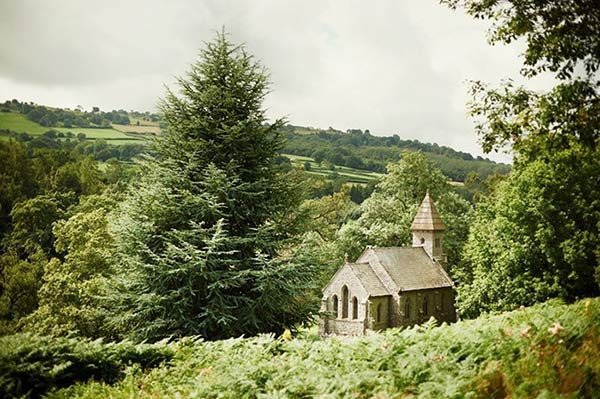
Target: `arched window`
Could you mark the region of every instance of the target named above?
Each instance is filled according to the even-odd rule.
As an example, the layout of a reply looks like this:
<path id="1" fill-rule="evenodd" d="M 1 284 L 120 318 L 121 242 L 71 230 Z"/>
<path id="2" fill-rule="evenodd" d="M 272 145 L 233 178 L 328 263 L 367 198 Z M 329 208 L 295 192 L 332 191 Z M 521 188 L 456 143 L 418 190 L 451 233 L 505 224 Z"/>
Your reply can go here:
<path id="1" fill-rule="evenodd" d="M 381 303 L 379 303 L 376 308 L 376 322 L 380 322 L 381 320 Z"/>
<path id="2" fill-rule="evenodd" d="M 420 241 L 421 244 L 425 244 L 425 238 L 421 238 Z"/>
<path id="3" fill-rule="evenodd" d="M 426 315 L 428 314 L 428 301 L 426 295 L 423 299 L 422 308 L 423 314 Z"/>
<path id="4" fill-rule="evenodd" d="M 404 315 L 406 319 L 408 319 L 410 318 L 410 314 L 411 310 L 410 302 L 409 298 L 406 298 L 405 303 Z"/>
<path id="5" fill-rule="evenodd" d="M 333 295 L 332 298 L 333 311 L 335 315 L 336 318 L 339 317 L 338 312 L 338 297 L 337 295 Z"/>
<path id="6" fill-rule="evenodd" d="M 352 304 L 352 319 L 358 319 L 358 302 L 357 297 L 353 297 Z"/>
<path id="7" fill-rule="evenodd" d="M 342 318 L 348 318 L 349 298 L 349 294 L 347 286 L 344 285 L 342 288 Z"/>

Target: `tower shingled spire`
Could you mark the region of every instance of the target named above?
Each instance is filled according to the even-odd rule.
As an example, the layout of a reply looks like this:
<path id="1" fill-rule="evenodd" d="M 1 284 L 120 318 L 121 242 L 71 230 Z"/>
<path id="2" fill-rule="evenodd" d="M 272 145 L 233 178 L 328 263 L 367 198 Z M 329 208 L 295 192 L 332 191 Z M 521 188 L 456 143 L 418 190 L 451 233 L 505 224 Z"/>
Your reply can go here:
<path id="1" fill-rule="evenodd" d="M 419 208 L 411 226 L 411 231 L 445 231 L 445 226 L 429 194 L 428 190 Z"/>
<path id="2" fill-rule="evenodd" d="M 422 247 L 428 253 L 430 257 L 445 265 L 445 258 L 442 243 L 445 226 L 430 196 L 428 190 L 418 210 L 414 220 L 411 226 L 414 247 Z"/>

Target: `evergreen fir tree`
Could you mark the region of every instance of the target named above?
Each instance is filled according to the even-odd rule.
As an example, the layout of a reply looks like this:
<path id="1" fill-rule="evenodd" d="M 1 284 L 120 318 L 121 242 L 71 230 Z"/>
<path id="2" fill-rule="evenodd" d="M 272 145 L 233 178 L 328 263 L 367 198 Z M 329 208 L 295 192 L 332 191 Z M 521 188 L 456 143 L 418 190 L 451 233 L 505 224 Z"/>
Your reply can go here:
<path id="1" fill-rule="evenodd" d="M 277 332 L 310 320 L 315 305 L 307 297 L 314 280 L 313 266 L 294 261 L 289 244 L 301 227 L 295 212 L 300 202 L 299 190 L 290 180 L 278 175 L 273 161 L 282 145 L 280 130 L 284 120 L 269 123 L 261 106 L 268 89 L 268 80 L 265 70 L 240 46 L 233 46 L 221 32 L 201 53 L 200 60 L 192 66 L 187 76 L 178 80 L 180 94 L 169 90 L 161 105 L 169 130 L 154 142 L 155 157 L 144 161 L 144 175 L 131 191 L 113 225 L 118 248 L 119 272 L 115 282 L 118 289 L 112 300 L 116 309 L 113 322 L 124 335 L 134 339 L 155 340 L 170 336 L 199 335 L 212 339 L 264 332 Z"/>

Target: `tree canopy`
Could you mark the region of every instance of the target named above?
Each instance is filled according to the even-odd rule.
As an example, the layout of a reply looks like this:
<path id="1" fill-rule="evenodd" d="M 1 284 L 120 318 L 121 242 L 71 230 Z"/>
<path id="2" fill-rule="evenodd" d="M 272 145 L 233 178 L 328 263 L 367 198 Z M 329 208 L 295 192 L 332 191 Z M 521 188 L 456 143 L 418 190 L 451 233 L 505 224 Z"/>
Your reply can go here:
<path id="1" fill-rule="evenodd" d="M 452 8 L 462 7 L 476 19 L 490 19 L 493 24 L 489 32 L 490 43 L 509 43 L 524 37 L 526 42 L 523 75 L 532 76 L 546 70 L 556 72 L 559 79 L 569 78 L 578 72 L 577 68 L 581 65 L 588 76 L 592 76 L 600 65 L 600 9 L 597 0 L 507 0 L 440 0 Z"/>
<path id="2" fill-rule="evenodd" d="M 484 311 L 513 309 L 522 305 L 530 305 L 555 297 L 571 301 L 587 296 L 597 296 L 600 292 L 595 276 L 598 272 L 598 256 L 600 200 L 600 164 L 597 160 L 597 154 L 575 149 L 562 151 L 554 156 L 550 163 L 538 159 L 520 168 L 497 186 L 493 194 L 478 204 L 473 223 L 465 249 L 463 264 L 454 272 L 459 285 L 458 296 L 459 309 L 464 316 L 475 316 Z"/>
<path id="3" fill-rule="evenodd" d="M 571 300 L 600 293 L 599 245 L 600 209 L 599 195 L 600 157 L 598 146 L 600 138 L 600 102 L 597 70 L 600 63 L 600 9 L 596 1 L 515 1 L 449 0 L 444 2 L 453 7 L 462 6 L 474 17 L 490 19 L 494 22 L 490 34 L 490 41 L 509 43 L 522 36 L 526 39 L 523 75 L 531 76 L 547 71 L 555 72 L 559 83 L 550 91 L 542 93 L 515 86 L 511 80 L 498 90 L 479 82 L 472 85 L 473 101 L 469 104 L 485 152 L 509 148 L 514 154 L 514 167 L 507 179 L 491 189 L 492 194 L 478 203 L 461 264 L 455 271 L 458 281 L 458 308 L 467 316 L 477 316 L 481 311 L 506 310 L 556 297 Z"/>
<path id="4" fill-rule="evenodd" d="M 444 239 L 444 247 L 451 265 L 456 264 L 467 235 L 469 217 L 471 210 L 470 204 L 453 190 L 446 177 L 426 159 L 422 152 L 403 152 L 399 162 L 388 165 L 388 173 L 384 175 L 371 196 L 361 204 L 358 219 L 349 222 L 341 228 L 339 233 L 340 247 L 354 260 L 367 245 L 382 246 L 390 246 L 411 245 L 412 239 L 410 227 L 418 208 L 428 189 L 447 227 Z"/>

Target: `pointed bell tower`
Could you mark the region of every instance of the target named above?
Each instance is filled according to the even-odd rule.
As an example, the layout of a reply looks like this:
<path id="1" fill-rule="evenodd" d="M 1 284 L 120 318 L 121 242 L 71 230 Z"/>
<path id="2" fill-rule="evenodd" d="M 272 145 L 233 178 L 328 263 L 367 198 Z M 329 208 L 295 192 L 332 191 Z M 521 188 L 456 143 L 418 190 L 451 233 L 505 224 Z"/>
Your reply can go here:
<path id="1" fill-rule="evenodd" d="M 428 190 L 418 210 L 414 220 L 411 226 L 411 230 L 413 235 L 413 247 L 423 247 L 430 257 L 445 265 L 445 258 L 442 243 L 445 226 L 430 196 Z"/>

